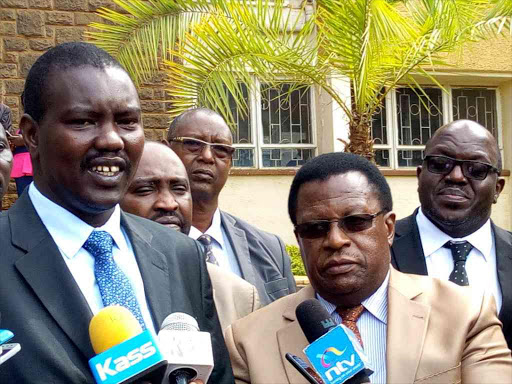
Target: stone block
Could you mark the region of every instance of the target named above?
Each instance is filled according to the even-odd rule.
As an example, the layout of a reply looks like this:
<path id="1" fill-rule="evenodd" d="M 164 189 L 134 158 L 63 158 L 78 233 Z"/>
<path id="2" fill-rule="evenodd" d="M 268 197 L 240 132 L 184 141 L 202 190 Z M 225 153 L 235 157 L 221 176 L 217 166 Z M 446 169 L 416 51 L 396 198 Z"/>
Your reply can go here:
<path id="1" fill-rule="evenodd" d="M 46 23 L 52 25 L 73 25 L 74 23 L 74 18 L 72 13 L 66 12 L 53 11 L 51 12 L 46 12 Z"/>
<path id="2" fill-rule="evenodd" d="M 52 1 L 50 0 L 28 0 L 28 4 L 29 8 L 34 9 L 51 9 L 52 7 Z"/>
<path id="3" fill-rule="evenodd" d="M 28 49 L 28 41 L 22 38 L 17 37 L 9 38 L 11 37 L 8 38 L 4 38 L 4 46 L 6 51 L 23 51 L 27 49 Z"/>
<path id="4" fill-rule="evenodd" d="M 165 72 L 158 72 L 147 81 L 143 84 L 151 85 L 164 86 L 166 85 L 166 82 L 167 76 Z"/>
<path id="5" fill-rule="evenodd" d="M 142 100 L 148 100 L 153 99 L 153 89 L 149 88 L 140 88 L 138 91 L 139 98 Z"/>
<path id="6" fill-rule="evenodd" d="M 4 55 L 4 62 L 7 63 L 17 63 L 18 61 L 18 53 L 12 52 L 6 52 Z"/>
<path id="7" fill-rule="evenodd" d="M 24 54 L 20 54 L 19 59 L 19 67 L 20 75 L 24 78 L 27 76 L 29 71 L 31 67 L 40 55 L 41 54 L 26 53 Z"/>
<path id="8" fill-rule="evenodd" d="M 60 44 L 65 42 L 80 41 L 85 40 L 84 35 L 85 31 L 85 27 L 56 27 L 55 32 L 55 40 L 56 44 Z"/>
<path id="9" fill-rule="evenodd" d="M 17 76 L 17 65 L 15 64 L 10 63 L 6 64 L 0 63 L 0 78 L 5 78 L 3 79 L 10 78 L 16 78 Z"/>
<path id="10" fill-rule="evenodd" d="M 45 36 L 48 38 L 53 38 L 55 35 L 55 27 L 51 26 L 46 26 L 46 31 Z"/>
<path id="11" fill-rule="evenodd" d="M 127 13 L 122 8 L 117 5 L 111 0 L 89 0 L 89 11 L 95 12 L 98 8 L 104 7 L 123 13 Z"/>
<path id="12" fill-rule="evenodd" d="M 30 49 L 37 51 L 45 51 L 52 47 L 53 47 L 54 44 L 53 39 L 30 39 L 29 42 Z"/>
<path id="13" fill-rule="evenodd" d="M 13 9 L 2 9 L 0 13 L 0 20 L 3 21 L 16 21 L 16 11 Z"/>
<path id="14" fill-rule="evenodd" d="M 141 101 L 141 107 L 143 112 L 150 113 L 155 113 L 164 112 L 164 107 L 163 102 L 155 101 L 143 101 L 145 100 Z"/>
<path id="15" fill-rule="evenodd" d="M 7 79 L 9 80 L 4 80 L 4 91 L 6 95 L 19 95 L 23 92 L 24 86 L 24 80 L 16 79 Z M 14 115 L 14 110 L 13 113 Z"/>
<path id="16" fill-rule="evenodd" d="M 166 97 L 164 89 L 154 89 L 154 97 L 155 99 L 164 100 Z"/>
<path id="17" fill-rule="evenodd" d="M 17 26 L 18 34 L 29 36 L 44 36 L 45 32 L 44 11 L 29 11 L 19 11 L 18 13 Z"/>
<path id="18" fill-rule="evenodd" d="M 87 0 L 54 0 L 54 9 L 58 10 L 69 11 L 87 11 L 88 9 Z"/>
<path id="19" fill-rule="evenodd" d="M 2 8 L 26 8 L 28 7 L 28 3 L 27 0 L 2 0 Z"/>
<path id="20" fill-rule="evenodd" d="M 75 19 L 75 24 L 78 25 L 88 25 L 93 22 L 103 22 L 103 19 L 99 16 L 95 14 L 91 13 L 84 13 L 76 12 L 78 13 L 74 13 Z"/>
<path id="21" fill-rule="evenodd" d="M 18 125 L 20 120 L 20 110 L 18 109 L 11 109 L 11 116 L 13 125 Z"/>
<path id="22" fill-rule="evenodd" d="M 170 118 L 168 115 L 164 114 L 144 114 L 143 117 L 143 124 L 145 128 L 167 129 L 170 123 Z"/>
<path id="23" fill-rule="evenodd" d="M 19 97 L 15 96 L 6 96 L 5 99 L 5 104 L 11 108 L 18 108 L 20 104 L 19 105 L 20 100 Z"/>
<path id="24" fill-rule="evenodd" d="M 0 35 L 13 36 L 17 35 L 16 34 L 16 23 L 12 22 L 4 22 L 4 21 L 0 23 Z"/>

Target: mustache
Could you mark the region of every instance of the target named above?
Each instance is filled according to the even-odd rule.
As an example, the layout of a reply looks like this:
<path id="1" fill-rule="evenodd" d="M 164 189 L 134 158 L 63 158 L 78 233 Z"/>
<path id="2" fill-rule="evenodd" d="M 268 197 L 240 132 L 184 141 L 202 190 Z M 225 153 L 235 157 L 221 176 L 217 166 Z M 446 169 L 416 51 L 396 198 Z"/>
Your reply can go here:
<path id="1" fill-rule="evenodd" d="M 84 170 L 91 168 L 98 160 L 103 161 L 106 159 L 112 159 L 113 162 L 120 167 L 121 170 L 130 173 L 132 168 L 132 164 L 127 154 L 122 150 L 113 152 L 111 151 L 102 151 L 102 152 L 92 149 L 86 155 L 83 160 L 80 167 Z"/>

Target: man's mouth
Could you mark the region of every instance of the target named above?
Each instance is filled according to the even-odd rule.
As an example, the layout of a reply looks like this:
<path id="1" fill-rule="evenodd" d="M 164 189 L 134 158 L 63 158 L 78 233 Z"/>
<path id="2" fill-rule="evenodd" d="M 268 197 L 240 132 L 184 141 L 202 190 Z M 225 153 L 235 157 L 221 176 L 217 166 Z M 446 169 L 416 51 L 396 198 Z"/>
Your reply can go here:
<path id="1" fill-rule="evenodd" d="M 181 221 L 178 217 L 174 216 L 164 216 L 157 218 L 155 221 L 166 226 L 174 228 L 180 230 L 182 226 L 182 222 Z"/>
<path id="2" fill-rule="evenodd" d="M 120 171 L 120 167 L 116 166 L 103 166 L 99 165 L 101 166 L 94 166 L 90 168 L 91 171 L 99 174 L 103 176 L 113 176 L 117 175 Z"/>

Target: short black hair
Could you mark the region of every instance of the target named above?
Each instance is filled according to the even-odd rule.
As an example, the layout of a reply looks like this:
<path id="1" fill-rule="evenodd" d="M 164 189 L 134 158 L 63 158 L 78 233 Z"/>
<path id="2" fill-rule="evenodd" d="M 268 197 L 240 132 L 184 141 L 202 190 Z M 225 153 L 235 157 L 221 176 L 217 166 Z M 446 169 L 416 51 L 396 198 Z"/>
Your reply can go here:
<path id="1" fill-rule="evenodd" d="M 224 118 L 217 112 L 213 110 L 203 107 L 195 107 L 197 108 L 192 108 L 185 111 L 179 115 L 175 118 L 174 118 L 169 127 L 167 133 L 167 140 L 169 141 L 176 136 L 176 132 L 180 125 L 185 122 L 188 118 L 192 117 L 198 113 L 202 113 L 213 116 L 218 116 L 224 120 Z"/>
<path id="2" fill-rule="evenodd" d="M 362 156 L 349 153 L 339 152 L 334 152 L 321 155 L 312 159 L 307 162 L 299 169 L 294 178 L 291 185 L 288 202 L 288 210 L 291 221 L 295 226 L 297 223 L 296 218 L 297 200 L 299 191 L 301 186 L 306 183 L 316 181 L 325 181 L 330 177 L 354 171 L 359 172 L 366 176 L 367 180 L 374 188 L 380 203 L 381 209 L 387 212 L 391 211 L 393 207 L 391 191 L 389 186 L 385 178 L 376 166 Z"/>
<path id="3" fill-rule="evenodd" d="M 96 68 L 117 67 L 124 70 L 120 63 L 105 51 L 92 44 L 83 42 L 72 42 L 60 44 L 49 50 L 39 57 L 32 66 L 26 79 L 24 90 L 22 96 L 22 103 L 24 107 L 24 112 L 31 116 L 35 121 L 40 122 L 46 111 L 46 107 L 44 93 L 47 87 L 47 80 L 50 74 L 56 70 L 63 70 L 85 66 L 91 66 Z"/>

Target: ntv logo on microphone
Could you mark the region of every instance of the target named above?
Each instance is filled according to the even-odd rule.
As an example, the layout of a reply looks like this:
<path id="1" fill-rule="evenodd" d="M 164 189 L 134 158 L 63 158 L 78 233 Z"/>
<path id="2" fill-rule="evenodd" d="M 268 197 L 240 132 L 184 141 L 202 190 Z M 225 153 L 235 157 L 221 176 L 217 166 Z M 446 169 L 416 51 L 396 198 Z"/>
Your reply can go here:
<path id="1" fill-rule="evenodd" d="M 156 346 L 156 342 L 150 332 L 146 330 L 138 335 L 116 346 L 111 348 L 89 360 L 89 365 L 92 372 L 97 383 L 106 384 L 115 384 L 120 383 L 136 375 L 157 364 L 164 359 Z"/>
<path id="2" fill-rule="evenodd" d="M 342 325 L 338 325 L 330 331 L 312 343 L 303 350 L 313 367 L 319 374 L 324 382 L 330 384 L 336 384 L 344 382 L 366 367 L 354 344 L 350 340 L 347 334 L 350 331 Z"/>

